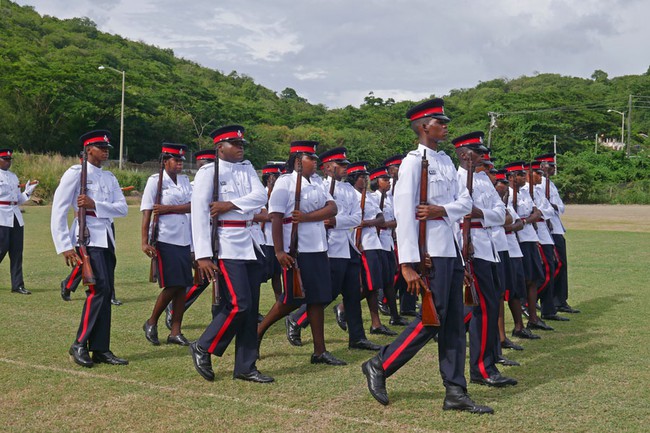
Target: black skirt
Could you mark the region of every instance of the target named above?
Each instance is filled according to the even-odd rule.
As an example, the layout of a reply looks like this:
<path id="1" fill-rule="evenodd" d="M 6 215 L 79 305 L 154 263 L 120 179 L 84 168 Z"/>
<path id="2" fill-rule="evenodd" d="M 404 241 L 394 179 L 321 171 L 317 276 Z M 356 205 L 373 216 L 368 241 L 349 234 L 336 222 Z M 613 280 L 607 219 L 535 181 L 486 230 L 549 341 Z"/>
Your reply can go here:
<path id="1" fill-rule="evenodd" d="M 364 250 L 361 256 L 362 264 L 362 283 L 365 290 L 372 291 L 385 288 L 383 286 L 382 261 L 383 257 L 383 250 Z"/>
<path id="2" fill-rule="evenodd" d="M 162 242 L 158 242 L 156 246 L 157 253 L 158 273 L 158 280 L 160 288 L 171 287 L 188 287 L 192 285 L 193 281 L 192 271 L 191 250 L 189 245 L 185 246 L 180 246 Z"/>
<path id="3" fill-rule="evenodd" d="M 539 283 L 544 280 L 544 272 L 538 246 L 536 242 L 521 242 L 520 246 L 523 256 L 523 261 L 524 273 L 526 282 L 533 282 Z"/>
<path id="4" fill-rule="evenodd" d="M 297 258 L 305 295 L 305 299 L 294 299 L 293 294 L 293 268 L 289 269 L 282 269 L 283 288 L 284 292 L 281 297 L 282 302 L 286 304 L 329 304 L 332 300 L 331 277 L 328 255 L 327 257 L 327 252 L 319 252 L 315 253 L 299 253 Z"/>
<path id="5" fill-rule="evenodd" d="M 261 246 L 265 256 L 264 259 L 264 277 L 263 281 L 267 281 L 272 278 L 273 275 L 282 275 L 282 268 L 279 263 L 275 255 L 274 246 L 268 245 L 263 245 Z"/>
<path id="6" fill-rule="evenodd" d="M 510 258 L 508 265 L 506 268 L 507 274 L 506 296 L 506 300 L 509 300 L 511 296 L 514 299 L 527 299 L 527 292 L 525 279 L 525 275 L 522 258 Z"/>

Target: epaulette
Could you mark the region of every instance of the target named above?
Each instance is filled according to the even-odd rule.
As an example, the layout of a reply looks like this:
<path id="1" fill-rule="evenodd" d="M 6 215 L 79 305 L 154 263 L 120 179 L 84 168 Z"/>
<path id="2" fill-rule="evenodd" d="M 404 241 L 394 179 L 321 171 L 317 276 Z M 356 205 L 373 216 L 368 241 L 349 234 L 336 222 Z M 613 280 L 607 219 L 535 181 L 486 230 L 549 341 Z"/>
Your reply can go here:
<path id="1" fill-rule="evenodd" d="M 72 165 L 69 169 L 74 170 L 81 170 L 81 164 L 74 164 L 76 165 Z"/>
<path id="2" fill-rule="evenodd" d="M 209 168 L 213 168 L 215 163 L 213 162 L 209 162 L 211 163 L 208 163 L 199 168 L 199 172 L 203 170 L 205 170 Z"/>
<path id="3" fill-rule="evenodd" d="M 249 160 L 245 160 L 240 163 L 243 165 L 252 165 L 250 161 Z"/>
<path id="4" fill-rule="evenodd" d="M 160 173 L 155 173 L 150 176 L 153 178 L 158 178 L 159 174 Z"/>
<path id="5" fill-rule="evenodd" d="M 422 157 L 422 155 L 419 149 L 414 149 L 416 150 L 410 151 L 407 155 L 407 156 L 411 156 Z"/>

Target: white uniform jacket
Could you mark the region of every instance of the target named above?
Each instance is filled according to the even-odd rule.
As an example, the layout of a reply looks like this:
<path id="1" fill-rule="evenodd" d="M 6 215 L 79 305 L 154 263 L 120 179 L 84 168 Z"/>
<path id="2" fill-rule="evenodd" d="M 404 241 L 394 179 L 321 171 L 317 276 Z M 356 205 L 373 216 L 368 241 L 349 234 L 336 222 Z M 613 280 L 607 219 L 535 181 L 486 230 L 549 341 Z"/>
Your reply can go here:
<path id="1" fill-rule="evenodd" d="M 381 244 L 383 250 L 388 251 L 394 250 L 394 243 L 392 235 L 394 229 L 388 228 L 381 228 L 379 232 L 379 237 Z M 385 194 L 383 211 L 380 206 L 380 211 L 383 214 L 385 222 L 390 222 L 395 220 L 392 197 L 389 191 Z M 373 193 L 377 202 L 381 204 L 382 193 L 378 190 Z"/>
<path id="2" fill-rule="evenodd" d="M 517 195 L 517 205 L 516 212 L 522 220 L 531 215 L 534 207 L 533 201 L 529 193 L 529 188 L 527 186 L 519 188 Z M 517 233 L 519 242 L 539 242 L 539 239 L 535 230 L 532 224 L 525 224 L 523 229 Z M 509 195 L 509 205 L 512 205 L 513 201 L 513 193 L 512 188 L 510 188 Z"/>
<path id="3" fill-rule="evenodd" d="M 87 215 L 86 222 L 90 235 L 89 246 L 108 248 L 110 242 L 115 245 L 111 224 L 113 218 L 127 216 L 128 208 L 123 193 L 117 180 L 112 173 L 88 163 L 87 168 L 87 194 L 95 203 L 95 209 L 86 211 L 92 213 L 96 216 Z M 78 243 L 77 198 L 80 192 L 81 164 L 72 166 L 64 173 L 54 194 L 51 218 L 51 231 L 57 254 L 73 249 Z M 67 215 L 71 206 L 75 212 L 75 218 L 70 228 L 68 228 Z"/>
<path id="4" fill-rule="evenodd" d="M 354 246 L 355 240 L 353 236 L 355 227 L 359 225 L 361 221 L 361 210 L 357 192 L 352 185 L 344 181 L 337 181 L 335 185 L 334 194 L 333 198 L 336 203 L 338 211 L 336 217 L 336 223 L 335 227 L 327 231 L 328 249 L 328 257 L 350 259 L 350 245 Z M 324 182 L 325 189 L 329 192 L 331 183 L 331 178 L 327 178 Z"/>
<path id="5" fill-rule="evenodd" d="M 160 215 L 158 221 L 158 241 L 166 243 L 181 246 L 186 246 L 191 244 L 191 228 L 189 214 L 182 214 L 170 213 L 168 214 Z M 186 175 L 178 175 L 176 184 L 169 176 L 166 171 L 163 171 L 162 191 L 161 200 L 161 205 L 182 205 L 190 202 L 192 194 L 192 188 L 189 179 Z M 159 174 L 157 173 L 149 177 L 143 193 L 140 210 L 152 210 L 155 203 Z"/>
<path id="6" fill-rule="evenodd" d="M 282 175 L 277 179 L 269 201 L 269 213 L 280 213 L 286 221 L 283 225 L 283 246 L 285 252 L 289 252 L 292 224 L 289 220 L 294 209 L 297 171 Z M 298 251 L 302 253 L 324 252 L 328 250 L 326 231 L 323 220 L 316 222 L 307 222 L 298 224 Z M 334 201 L 325 187 L 321 178 L 314 174 L 308 181 L 303 177 L 301 182 L 300 211 L 306 213 L 315 211 L 324 207 L 327 201 Z"/>
<path id="7" fill-rule="evenodd" d="M 361 245 L 364 250 L 381 250 L 382 247 L 376 227 L 365 227 L 362 229 L 361 240 Z M 372 191 L 366 190 L 365 208 L 363 214 L 363 220 L 366 221 L 375 219 L 381 212 L 379 208 L 379 203 Z M 361 193 L 355 189 L 356 196 L 360 204 L 361 200 Z"/>
<path id="8" fill-rule="evenodd" d="M 441 220 L 426 220 L 427 236 L 427 251 L 431 257 L 457 257 L 456 237 L 457 233 L 457 223 L 463 216 L 471 211 L 472 205 L 472 200 L 465 186 L 459 184 L 456 170 L 450 158 L 443 152 L 436 152 L 420 144 L 416 150 L 409 153 L 403 160 L 399 170 L 399 180 L 396 184 L 394 198 L 394 210 L 397 226 L 396 230 L 400 263 L 415 263 L 420 261 L 418 242 L 418 234 L 419 222 L 416 218 L 416 208 L 419 203 L 421 172 L 421 161 L 424 150 L 429 163 L 428 174 L 428 198 L 427 203 L 443 206 L 446 210 L 447 215 Z"/>
<path id="9" fill-rule="evenodd" d="M 508 252 L 510 258 L 522 258 L 523 254 L 519 245 L 516 232 L 507 232 L 506 236 L 508 244 Z M 521 219 L 514 209 L 510 203 L 507 207 L 507 209 L 512 218 L 514 222 Z"/>
<path id="10" fill-rule="evenodd" d="M 504 204 L 486 173 L 483 172 L 473 173 L 473 190 L 472 194 L 473 204 L 483 212 L 483 218 L 475 218 L 471 220 L 473 224 L 481 223 L 482 227 L 475 227 L 470 230 L 472 244 L 474 252 L 473 257 L 492 262 L 499 262 L 498 250 L 496 246 L 493 242 L 492 233 L 492 227 L 501 227 L 505 222 L 505 217 L 506 209 Z M 467 178 L 467 170 L 462 167 L 458 167 L 458 178 L 459 184 L 466 186 Z"/>
<path id="11" fill-rule="evenodd" d="M 23 218 L 19 206 L 28 200 L 29 198 L 26 194 L 20 191 L 18 177 L 12 172 L 8 170 L 0 170 L 0 202 L 4 202 L 8 204 L 0 204 L 0 226 L 9 227 L 14 227 L 14 216 L 22 228 L 24 224 Z"/>
<path id="12" fill-rule="evenodd" d="M 559 194 L 559 191 L 551 179 L 550 182 L 550 200 L 549 200 L 551 204 L 557 206 L 557 211 L 554 207 L 554 214 L 550 219 L 553 227 L 552 234 L 562 235 L 565 234 L 565 229 L 561 221 L 561 216 L 565 211 L 565 205 Z M 544 191 L 544 197 L 547 179 L 546 177 L 543 177 L 541 185 L 542 191 Z"/>
<path id="13" fill-rule="evenodd" d="M 544 192 L 539 185 L 534 186 L 534 195 L 535 205 L 542 213 L 544 220 L 536 223 L 539 242 L 543 245 L 555 245 L 548 227 L 546 220 L 550 220 L 555 213 L 554 209 L 550 203 L 545 197 Z"/>
<path id="14" fill-rule="evenodd" d="M 233 203 L 237 208 L 219 215 L 219 221 L 234 221 L 249 226 L 223 227 L 218 227 L 219 241 L 219 259 L 256 260 L 254 242 L 249 229 L 254 214 L 266 204 L 266 193 L 253 167 L 249 161 L 235 163 L 219 160 L 219 186 L 218 201 L 228 201 Z M 200 168 L 195 177 L 191 203 L 192 235 L 196 259 L 212 257 L 210 204 L 213 200 L 214 163 L 208 163 Z"/>

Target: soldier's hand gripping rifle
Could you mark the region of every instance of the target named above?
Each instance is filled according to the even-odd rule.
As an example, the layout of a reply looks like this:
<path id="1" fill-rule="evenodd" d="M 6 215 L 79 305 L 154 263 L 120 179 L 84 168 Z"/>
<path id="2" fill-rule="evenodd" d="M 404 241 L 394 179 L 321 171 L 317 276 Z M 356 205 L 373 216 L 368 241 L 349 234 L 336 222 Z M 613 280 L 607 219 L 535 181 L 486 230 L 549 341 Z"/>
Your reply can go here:
<path id="1" fill-rule="evenodd" d="M 149 245 L 156 249 L 158 236 L 159 217 L 159 213 L 155 212 L 150 226 L 149 239 L 148 241 Z M 161 154 L 160 160 L 157 186 L 154 205 L 160 205 L 162 200 L 162 189 L 164 170 L 164 159 Z M 149 281 L 154 283 L 160 281 L 158 273 L 158 259 L 157 255 L 153 255 L 151 259 L 149 277 Z"/>
<path id="2" fill-rule="evenodd" d="M 218 215 L 218 214 L 211 217 L 211 233 L 212 259 L 213 263 L 218 267 L 219 247 Z M 214 318 L 221 303 L 221 299 L 219 281 L 219 276 L 216 272 L 212 279 L 212 315 Z M 213 188 L 212 202 L 218 202 L 219 198 L 219 164 L 220 160 L 217 152 L 217 157 L 214 163 Z"/>
<path id="3" fill-rule="evenodd" d="M 87 286 L 96 284 L 96 280 L 94 274 L 91 264 L 90 257 L 86 248 L 90 241 L 90 235 L 89 230 L 86 224 L 86 207 L 79 207 L 78 210 L 78 233 L 79 252 L 82 262 L 82 281 L 83 285 Z M 80 190 L 80 195 L 87 195 L 87 172 L 88 156 L 85 150 L 83 154 L 81 169 Z"/>
<path id="4" fill-rule="evenodd" d="M 293 219 L 290 238 L 289 255 L 293 258 L 292 283 L 292 294 L 294 299 L 305 299 L 305 294 L 298 262 L 298 222 Z M 294 212 L 300 210 L 302 175 L 302 154 L 297 154 L 296 159 L 297 165 L 296 169 L 297 175 L 295 191 L 295 199 Z"/>
<path id="5" fill-rule="evenodd" d="M 462 235 L 463 245 L 462 254 L 465 265 L 464 292 L 464 304 L 467 306 L 478 306 L 478 298 L 471 267 L 471 262 L 473 258 L 473 246 L 471 242 L 471 212 L 464 216 L 462 226 Z M 473 181 L 474 165 L 470 159 L 467 171 L 467 187 L 470 197 L 473 195 Z"/>
<path id="6" fill-rule="evenodd" d="M 432 292 L 429 287 L 428 281 L 429 269 L 427 265 L 427 260 L 428 256 L 427 249 L 426 231 L 427 219 L 419 220 L 418 242 L 420 257 L 420 262 L 418 267 L 418 271 L 422 280 L 424 287 L 422 294 L 422 324 L 425 326 L 440 326 L 440 321 L 434 304 Z M 426 149 L 422 157 L 421 168 L 421 176 L 419 200 L 420 205 L 428 205 L 428 161 L 426 157 Z"/>

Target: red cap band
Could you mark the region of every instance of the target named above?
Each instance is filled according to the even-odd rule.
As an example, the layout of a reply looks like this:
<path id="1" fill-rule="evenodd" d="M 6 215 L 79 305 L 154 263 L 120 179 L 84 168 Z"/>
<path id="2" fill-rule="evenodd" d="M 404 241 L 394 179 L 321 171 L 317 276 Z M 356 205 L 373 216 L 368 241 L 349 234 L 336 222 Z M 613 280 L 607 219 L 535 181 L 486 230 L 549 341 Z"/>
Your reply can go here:
<path id="1" fill-rule="evenodd" d="M 273 173 L 276 174 L 280 174 L 281 172 L 282 171 L 278 168 L 265 168 L 262 170 L 262 174 L 269 174 Z"/>
<path id="2" fill-rule="evenodd" d="M 202 154 L 195 157 L 196 160 L 215 159 L 216 159 L 216 156 L 213 154 L 206 153 L 208 154 Z"/>
<path id="3" fill-rule="evenodd" d="M 168 153 L 174 155 L 178 155 L 182 156 L 184 153 L 185 152 L 181 149 L 178 149 L 166 147 L 163 147 L 162 149 L 162 153 Z"/>
<path id="4" fill-rule="evenodd" d="M 109 143 L 108 137 L 106 136 L 102 137 L 94 137 L 89 139 L 84 142 L 84 147 L 90 145 L 92 145 L 99 142 Z"/>
<path id="5" fill-rule="evenodd" d="M 12 156 L 12 152 L 10 151 L 6 151 L 4 152 L 0 152 L 0 157 L 3 157 Z"/>
<path id="6" fill-rule="evenodd" d="M 555 162 L 555 161 L 554 157 L 546 157 L 544 158 L 538 158 L 537 161 L 542 162 Z"/>
<path id="7" fill-rule="evenodd" d="M 291 153 L 296 153 L 303 152 L 310 153 L 314 153 L 315 151 L 314 147 L 310 146 L 294 146 L 296 147 L 291 147 L 290 152 Z"/>
<path id="8" fill-rule="evenodd" d="M 221 141 L 225 141 L 231 139 L 238 139 L 243 140 L 243 133 L 240 131 L 230 131 L 214 137 L 213 142 L 217 143 Z"/>
<path id="9" fill-rule="evenodd" d="M 327 157 L 322 160 L 322 163 L 328 162 L 334 160 L 345 160 L 346 158 L 345 152 L 340 154 L 334 154 Z"/>
<path id="10" fill-rule="evenodd" d="M 359 171 L 367 171 L 365 166 L 356 166 L 347 170 L 347 172 L 348 174 Z"/>
<path id="11" fill-rule="evenodd" d="M 413 114 L 410 118 L 411 121 L 427 116 L 433 114 L 440 114 L 444 115 L 444 107 L 440 106 L 441 107 L 433 107 Z"/>
<path id="12" fill-rule="evenodd" d="M 387 170 L 383 170 L 370 174 L 370 175 L 369 179 L 372 180 L 376 179 L 376 178 L 384 176 L 388 176 L 388 174 Z"/>
<path id="13" fill-rule="evenodd" d="M 455 143 L 455 148 L 457 148 L 468 145 L 473 144 L 483 144 L 483 142 L 481 138 L 477 137 L 476 138 L 472 138 L 462 141 L 460 141 Z"/>

